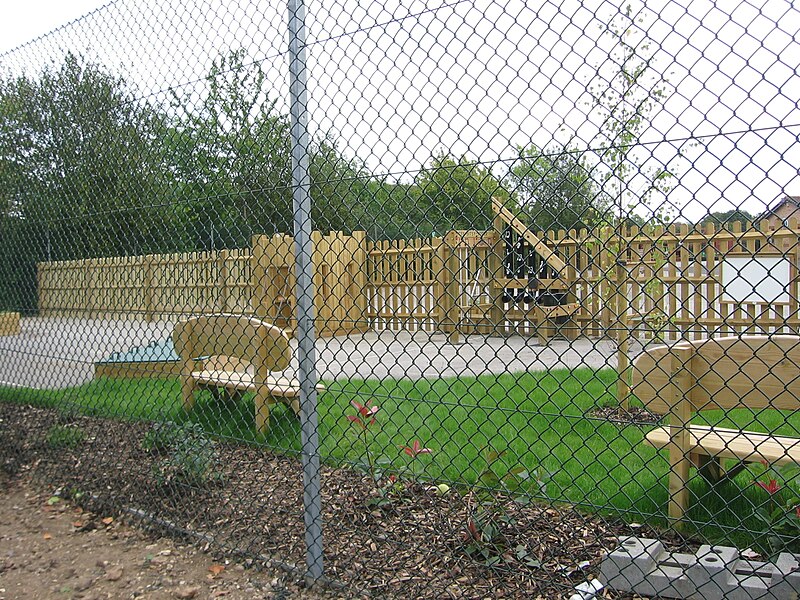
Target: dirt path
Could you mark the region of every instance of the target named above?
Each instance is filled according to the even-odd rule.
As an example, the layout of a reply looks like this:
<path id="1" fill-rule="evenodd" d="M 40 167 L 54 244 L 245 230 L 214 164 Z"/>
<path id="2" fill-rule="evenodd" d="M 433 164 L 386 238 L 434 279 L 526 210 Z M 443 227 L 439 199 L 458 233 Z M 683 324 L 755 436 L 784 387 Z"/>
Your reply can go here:
<path id="1" fill-rule="evenodd" d="M 88 513 L 53 496 L 39 493 L 29 482 L 8 479 L 0 475 L 0 600 L 43 598 L 66 599 L 136 598 L 147 599 L 272 599 L 304 598 L 309 600 L 334 597 L 315 594 L 299 588 L 283 573 L 271 573 L 224 560 L 215 561 L 212 555 L 190 545 L 181 545 L 171 540 L 152 538 L 109 517 Z"/>

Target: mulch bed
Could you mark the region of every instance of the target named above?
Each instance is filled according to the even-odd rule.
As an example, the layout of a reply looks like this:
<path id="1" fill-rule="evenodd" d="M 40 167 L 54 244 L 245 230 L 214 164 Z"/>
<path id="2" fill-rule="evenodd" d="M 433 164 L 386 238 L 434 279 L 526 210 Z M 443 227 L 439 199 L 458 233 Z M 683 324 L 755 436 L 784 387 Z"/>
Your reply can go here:
<path id="1" fill-rule="evenodd" d="M 343 594 L 391 598 L 568 598 L 575 585 L 594 576 L 605 553 L 616 546 L 618 535 L 657 537 L 679 549 L 682 539 L 587 514 L 569 508 L 519 502 L 507 497 L 496 497 L 490 508 L 496 528 L 492 543 L 478 542 L 469 526 L 481 504 L 472 492 L 452 490 L 442 495 L 435 487 L 400 481 L 389 496 L 390 502 L 380 505 L 375 485 L 362 472 L 345 467 L 323 467 L 321 472 L 326 577 L 345 586 Z M 302 505 L 303 481 L 300 459 L 249 446 L 217 443 L 220 478 L 204 486 L 193 486 L 163 477 L 163 456 L 144 450 L 141 442 L 152 426 L 144 422 L 128 422 L 81 416 L 64 417 L 57 410 L 0 404 L 0 469 L 10 473 L 26 471 L 76 501 L 105 507 L 141 524 L 196 539 L 200 543 L 281 566 L 301 576 L 305 565 Z M 53 448 L 45 438 L 54 425 L 78 426 L 87 436 L 76 448 Z M 606 592 L 608 598 L 630 597 Z"/>
<path id="2" fill-rule="evenodd" d="M 593 418 L 605 420 L 622 425 L 645 425 L 656 424 L 662 419 L 662 415 L 655 414 L 642 407 L 634 407 L 624 408 L 620 406 L 611 406 L 607 407 L 600 407 L 592 410 L 588 415 Z"/>

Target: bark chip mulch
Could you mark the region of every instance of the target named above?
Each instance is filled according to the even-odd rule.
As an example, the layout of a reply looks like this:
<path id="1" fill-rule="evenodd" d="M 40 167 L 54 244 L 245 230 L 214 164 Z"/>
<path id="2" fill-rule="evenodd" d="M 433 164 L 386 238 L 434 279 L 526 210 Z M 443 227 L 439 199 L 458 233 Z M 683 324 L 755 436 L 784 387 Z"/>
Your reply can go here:
<path id="1" fill-rule="evenodd" d="M 618 535 L 659 536 L 672 546 L 682 547 L 681 539 L 568 508 L 521 502 L 501 495 L 488 503 L 473 490 L 439 489 L 434 485 L 398 480 L 382 492 L 363 472 L 346 467 L 323 466 L 321 473 L 325 571 L 335 597 L 420 598 L 569 598 L 575 585 L 595 576 L 605 553 L 616 546 Z M 81 416 L 65 417 L 56 410 L 0 403 L 0 469 L 10 474 L 24 474 L 55 488 L 59 494 L 95 513 L 118 514 L 134 524 L 276 569 L 301 582 L 305 567 L 303 507 L 303 474 L 299 459 L 256 447 L 216 443 L 216 473 L 202 486 L 181 481 L 164 468 L 164 456 L 144 450 L 142 442 L 153 425 Z M 77 446 L 55 448 L 46 438 L 54 426 L 78 427 L 85 435 Z M 629 598 L 606 590 L 606 598 Z"/>

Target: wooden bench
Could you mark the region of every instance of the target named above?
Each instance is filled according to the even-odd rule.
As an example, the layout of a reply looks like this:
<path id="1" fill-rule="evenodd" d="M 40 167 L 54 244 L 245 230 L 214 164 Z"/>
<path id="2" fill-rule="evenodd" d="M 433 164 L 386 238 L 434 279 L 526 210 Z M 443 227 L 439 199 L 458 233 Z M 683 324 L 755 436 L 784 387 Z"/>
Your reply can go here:
<path id="1" fill-rule="evenodd" d="M 732 477 L 748 462 L 766 461 L 771 464 L 800 463 L 800 439 L 726 428 L 691 425 L 692 414 L 700 411 L 742 408 L 794 411 L 800 409 L 800 337 L 785 335 L 767 336 L 738 336 L 677 343 L 671 346 L 659 346 L 645 351 L 633 363 L 632 393 L 652 412 L 669 416 L 669 425 L 654 429 L 646 435 L 645 442 L 655 447 L 669 450 L 669 517 L 681 521 L 688 507 L 688 480 L 691 466 L 697 467 L 701 476 L 713 483 Z M 720 459 L 736 459 L 737 465 L 725 472 Z"/>
<path id="2" fill-rule="evenodd" d="M 255 426 L 260 433 L 268 429 L 270 407 L 278 401 L 284 401 L 290 405 L 295 414 L 299 415 L 300 381 L 273 374 L 288 367 L 291 359 L 291 350 L 288 337 L 282 329 L 270 324 L 251 317 L 221 314 L 195 317 L 178 323 L 173 332 L 174 347 L 181 360 L 181 385 L 184 408 L 189 411 L 193 407 L 196 390 L 203 388 L 217 389 L 229 394 L 247 391 L 255 391 Z M 324 387 L 318 384 L 317 391 L 324 391 Z M 198 363 L 203 365 L 201 370 L 195 370 Z"/>

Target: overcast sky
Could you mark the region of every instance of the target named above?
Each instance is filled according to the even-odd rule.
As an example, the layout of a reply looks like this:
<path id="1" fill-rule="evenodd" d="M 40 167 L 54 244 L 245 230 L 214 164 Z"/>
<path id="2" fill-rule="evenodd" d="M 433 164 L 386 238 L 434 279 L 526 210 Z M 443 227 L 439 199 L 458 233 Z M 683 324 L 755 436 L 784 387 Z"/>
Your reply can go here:
<path id="1" fill-rule="evenodd" d="M 572 141 L 580 149 L 596 146 L 600 117 L 592 111 L 588 87 L 610 77 L 611 36 L 602 32 L 620 11 L 619 3 L 602 0 L 563 0 L 533 3 L 520 0 L 320 0 L 308 3 L 311 124 L 316 130 L 332 133 L 343 151 L 364 161 L 371 169 L 407 180 L 439 150 L 490 162 L 501 176 L 516 147 Z M 626 39 L 635 45 L 648 41 L 653 74 L 665 80 L 669 98 L 654 110 L 639 153 L 652 166 L 666 164 L 681 177 L 669 198 L 691 220 L 710 209 L 726 210 L 738 205 L 757 214 L 785 193 L 800 195 L 800 110 L 797 105 L 800 10 L 789 0 L 718 3 L 707 0 L 648 0 L 646 10 L 635 0 L 627 3 L 640 18 Z M 262 64 L 279 105 L 286 99 L 285 4 L 267 0 L 120 0 L 73 24 L 68 22 L 106 3 L 89 0 L 59 1 L 6 2 L 0 28 L 0 53 L 59 27 L 56 32 L 0 60 L 30 71 L 62 58 L 68 48 L 119 71 L 141 94 L 163 100 L 166 87 L 190 94 L 202 88 L 203 76 L 218 53 L 241 47 Z"/>
<path id="2" fill-rule="evenodd" d="M 72 21 L 106 4 L 109 0 L 1 0 L 3 19 L 0 19 L 0 53 L 4 52 L 43 35 Z"/>

